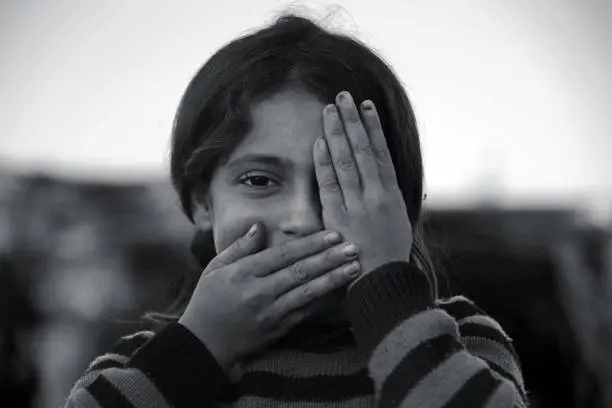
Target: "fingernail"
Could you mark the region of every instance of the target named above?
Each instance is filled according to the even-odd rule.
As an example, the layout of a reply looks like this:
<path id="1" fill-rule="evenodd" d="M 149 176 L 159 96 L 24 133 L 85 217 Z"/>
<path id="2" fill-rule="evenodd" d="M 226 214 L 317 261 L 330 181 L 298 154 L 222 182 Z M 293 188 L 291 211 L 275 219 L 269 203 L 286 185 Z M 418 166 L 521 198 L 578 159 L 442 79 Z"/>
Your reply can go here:
<path id="1" fill-rule="evenodd" d="M 257 229 L 257 224 L 254 224 L 249 230 L 247 234 L 248 237 L 251 238 L 256 234 L 258 227 Z"/>
<path id="2" fill-rule="evenodd" d="M 325 241 L 329 244 L 334 244 L 339 242 L 340 240 L 340 235 L 336 232 L 331 232 L 325 236 Z"/>
<path id="3" fill-rule="evenodd" d="M 347 91 L 343 91 L 339 93 L 338 97 L 338 101 L 344 103 L 350 101 L 350 95 Z"/>
<path id="4" fill-rule="evenodd" d="M 337 109 L 335 105 L 333 104 L 331 104 L 326 107 L 326 111 L 328 115 L 332 115 L 332 116 L 337 114 Z"/>
<path id="5" fill-rule="evenodd" d="M 367 100 L 362 103 L 363 110 L 371 110 L 373 109 L 373 105 L 372 101 L 368 100 Z"/>
<path id="6" fill-rule="evenodd" d="M 346 266 L 344 270 L 346 274 L 352 277 L 359 275 L 361 271 L 360 270 L 360 266 L 358 262 L 357 261 L 353 261 L 347 266 Z"/>
<path id="7" fill-rule="evenodd" d="M 347 256 L 353 256 L 357 254 L 357 248 L 354 244 L 350 244 L 348 245 L 342 249 L 342 252 Z"/>

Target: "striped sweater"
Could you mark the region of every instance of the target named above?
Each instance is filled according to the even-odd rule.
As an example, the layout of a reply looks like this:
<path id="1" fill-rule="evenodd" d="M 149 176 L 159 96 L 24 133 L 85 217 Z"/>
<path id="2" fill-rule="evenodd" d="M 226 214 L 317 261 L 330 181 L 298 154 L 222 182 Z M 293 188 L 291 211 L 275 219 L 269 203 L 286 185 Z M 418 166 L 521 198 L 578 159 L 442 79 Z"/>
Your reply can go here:
<path id="1" fill-rule="evenodd" d="M 170 323 L 156 333 L 146 331 L 122 338 L 113 351 L 96 358 L 74 386 L 66 402 L 66 408 L 118 407 L 122 408 L 167 407 L 310 407 L 404 407 L 526 407 L 528 402 L 518 359 L 510 339 L 500 325 L 462 295 L 441 301 L 432 298 L 428 280 L 419 269 L 405 262 L 391 262 L 362 277 L 348 290 L 344 305 L 351 329 L 327 336 L 328 347 L 299 347 L 305 328 L 297 329 L 277 344 L 251 356 L 226 374 L 205 346 L 188 330 L 178 323 Z"/>

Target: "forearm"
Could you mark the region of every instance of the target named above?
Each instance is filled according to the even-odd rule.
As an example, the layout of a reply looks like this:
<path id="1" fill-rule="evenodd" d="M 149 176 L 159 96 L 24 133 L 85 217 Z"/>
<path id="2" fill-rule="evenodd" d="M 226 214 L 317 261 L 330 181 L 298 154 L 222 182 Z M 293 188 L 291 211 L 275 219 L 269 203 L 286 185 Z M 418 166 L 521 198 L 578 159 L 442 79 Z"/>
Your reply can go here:
<path id="1" fill-rule="evenodd" d="M 369 356 L 368 366 L 380 406 L 394 407 L 441 406 L 446 404 L 475 407 L 493 404 L 497 406 L 526 406 L 526 400 L 511 380 L 502 376 L 483 358 L 471 352 L 461 335 L 457 321 L 438 306 L 430 294 L 429 283 L 421 271 L 406 263 L 390 263 L 370 273 L 351 289 L 347 296 L 347 313 L 353 324 L 357 343 L 360 350 Z"/>
<path id="2" fill-rule="evenodd" d="M 207 349 L 189 330 L 177 323 L 171 323 L 149 340 L 124 362 L 110 360 L 94 362 L 88 371 L 75 385 L 67 401 L 66 406 L 76 408 L 130 406 L 138 407 L 143 406 L 174 407 L 209 406 L 219 399 L 223 389 L 227 384 L 225 373 Z"/>

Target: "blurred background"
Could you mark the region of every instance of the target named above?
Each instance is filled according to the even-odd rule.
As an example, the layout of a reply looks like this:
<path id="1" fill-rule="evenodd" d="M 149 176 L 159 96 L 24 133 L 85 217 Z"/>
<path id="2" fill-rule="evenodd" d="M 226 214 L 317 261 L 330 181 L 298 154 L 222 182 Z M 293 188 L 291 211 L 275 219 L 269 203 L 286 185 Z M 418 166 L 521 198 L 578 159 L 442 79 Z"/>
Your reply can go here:
<path id="1" fill-rule="evenodd" d="M 435 255 L 443 294 L 465 293 L 497 319 L 515 341 L 534 407 L 612 407 L 612 118 L 612 3 L 608 1 L 435 1 L 296 1 L 248 0 L 162 2 L 1 0 L 0 5 L 0 329 L 0 405 L 4 407 L 61 407 L 73 384 L 94 357 L 109 349 L 120 336 L 142 328 L 141 313 L 168 305 L 168 289 L 194 262 L 188 250 L 194 229 L 180 211 L 168 178 L 169 137 L 176 106 L 193 73 L 223 44 L 270 21 L 288 6 L 318 19 L 329 15 L 328 26 L 354 35 L 377 50 L 394 67 L 411 97 L 421 130 L 427 187 L 426 230 Z"/>

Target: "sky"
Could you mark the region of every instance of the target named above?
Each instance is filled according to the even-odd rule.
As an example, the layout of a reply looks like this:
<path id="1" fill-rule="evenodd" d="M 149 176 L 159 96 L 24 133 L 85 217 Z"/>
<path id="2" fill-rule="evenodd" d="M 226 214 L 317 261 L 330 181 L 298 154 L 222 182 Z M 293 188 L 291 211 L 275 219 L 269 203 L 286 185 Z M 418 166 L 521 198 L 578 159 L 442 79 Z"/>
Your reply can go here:
<path id="1" fill-rule="evenodd" d="M 612 214 L 612 42 L 612 2 L 604 0 L 424 1 L 404 0 L 359 1 L 186 0 L 178 2 L 133 0 L 81 1 L 3 0 L 0 4 L 0 164 L 21 172 L 37 170 L 75 179 L 125 182 L 167 178 L 170 134 L 173 117 L 181 95 L 194 73 L 216 50 L 238 36 L 270 23 L 278 13 L 290 7 L 317 19 L 330 16 L 330 28 L 355 35 L 382 55 L 400 77 L 414 106 L 422 139 L 428 201 L 433 206 L 467 206 L 490 203 L 500 206 L 533 205 L 578 206 L 601 218 Z"/>

